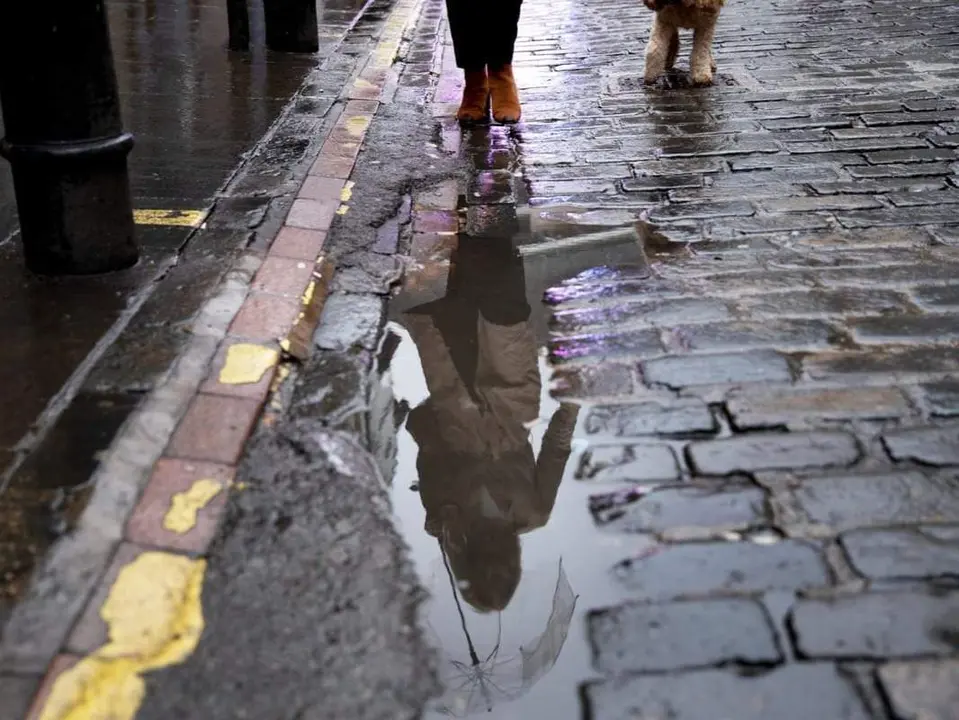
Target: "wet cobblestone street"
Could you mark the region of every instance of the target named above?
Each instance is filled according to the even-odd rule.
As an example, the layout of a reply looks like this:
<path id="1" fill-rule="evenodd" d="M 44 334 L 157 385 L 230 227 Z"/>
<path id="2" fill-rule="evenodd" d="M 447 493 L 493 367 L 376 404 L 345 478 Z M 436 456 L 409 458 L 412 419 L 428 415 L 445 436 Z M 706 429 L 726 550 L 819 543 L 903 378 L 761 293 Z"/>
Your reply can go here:
<path id="1" fill-rule="evenodd" d="M 202 2 L 167 18 L 147 4 L 110 2 L 131 43 L 117 55 L 130 125 L 149 126 L 153 111 L 133 102 L 136 94 L 249 99 L 248 127 L 234 127 L 216 108 L 187 119 L 173 100 L 156 105 L 170 136 L 147 137 L 134 175 L 138 196 L 156 205 L 215 198 L 207 223 L 161 251 L 179 257 L 84 376 L 62 422 L 27 446 L 0 445 L 0 460 L 17 459 L 0 504 L 19 523 L 23 487 L 59 497 L 57 545 L 33 581 L 0 527 L 0 549 L 17 561 L 5 614 L 0 664 L 0 720 L 73 719 L 76 708 L 107 708 L 122 720 L 438 720 L 442 717 L 536 720 L 958 720 L 959 694 L 959 5 L 953 0 L 727 0 L 716 31 L 714 86 L 691 86 L 685 35 L 678 68 L 650 88 L 643 83 L 643 57 L 652 16 L 640 0 L 525 0 L 514 63 L 524 108 L 522 123 L 461 128 L 454 119 L 462 92 L 442 0 L 374 0 L 348 29 L 349 7 L 329 6 L 329 37 L 319 57 L 271 80 L 274 58 L 231 63 L 224 88 L 187 62 L 167 79 L 133 28 L 153 22 L 183 31 L 223 8 Z M 206 157 L 267 132 L 236 173 Z M 78 486 L 77 509 L 36 478 Z M 187 178 L 169 186 L 151 162 Z"/>
<path id="2" fill-rule="evenodd" d="M 684 69 L 653 90 L 642 85 L 642 51 L 650 16 L 638 1 L 574 0 L 525 4 L 517 60 L 526 123 L 465 132 L 460 152 L 472 168 L 463 229 L 480 238 L 515 232 L 509 207 L 525 203 L 548 210 L 574 204 L 598 218 L 648 218 L 659 232 L 645 246 L 650 265 L 588 270 L 548 289 L 548 351 L 556 400 L 583 404 L 577 433 L 588 448 L 571 460 L 566 481 L 588 487 L 590 513 L 601 534 L 567 546 L 562 527 L 552 526 L 552 547 L 604 563 L 624 601 L 595 604 L 582 614 L 595 675 L 582 687 L 583 716 L 604 720 L 635 718 L 954 718 L 959 702 L 959 598 L 954 567 L 959 551 L 959 315 L 957 114 L 959 106 L 959 7 L 950 2 L 729 2 L 720 20 L 715 52 L 719 73 L 712 89 L 689 88 Z M 552 717 L 579 717 L 555 685 L 535 702 L 506 705 L 494 716 L 512 719 L 545 708 Z M 438 90 L 439 116 L 455 110 L 456 86 L 445 75 Z M 579 602 L 611 593 L 590 581 Z M 559 691 L 567 711 L 544 699 Z M 456 131 L 448 123 L 445 136 L 456 146 Z M 570 523 L 567 508 L 552 523 Z"/>

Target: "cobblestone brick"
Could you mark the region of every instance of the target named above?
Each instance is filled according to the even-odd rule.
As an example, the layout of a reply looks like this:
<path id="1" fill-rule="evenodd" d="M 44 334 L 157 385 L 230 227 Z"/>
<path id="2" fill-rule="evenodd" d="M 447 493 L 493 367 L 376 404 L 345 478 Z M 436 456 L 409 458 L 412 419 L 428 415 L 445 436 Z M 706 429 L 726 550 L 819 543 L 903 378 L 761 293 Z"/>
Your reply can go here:
<path id="1" fill-rule="evenodd" d="M 698 485 L 686 485 L 659 489 L 651 492 L 623 492 L 591 498 L 590 504 L 594 519 L 599 523 L 623 532 L 660 533 L 676 529 L 691 530 L 700 529 L 713 531 L 740 530 L 766 525 L 770 521 L 766 511 L 766 500 L 764 492 L 756 487 L 737 485 L 710 487 Z"/>
<path id="2" fill-rule="evenodd" d="M 933 416 L 948 417 L 959 416 L 959 380 L 947 380 L 942 382 L 930 383 L 922 386 L 926 404 Z"/>
<path id="3" fill-rule="evenodd" d="M 898 418 L 911 413 L 910 403 L 902 391 L 895 388 L 828 389 L 816 390 L 786 388 L 766 391 L 738 392 L 727 401 L 727 407 L 736 427 L 743 430 L 773 427 L 811 421 L 864 418 L 869 419 Z"/>
<path id="4" fill-rule="evenodd" d="M 619 563 L 614 570 L 615 576 L 639 598 L 653 600 L 668 600 L 681 597 L 702 596 L 719 593 L 754 593 L 777 589 L 795 590 L 828 585 L 830 578 L 824 560 L 812 545 L 800 541 L 785 540 L 769 545 L 758 544 L 746 541 L 707 543 L 686 543 L 655 548 L 643 555 Z"/>
<path id="5" fill-rule="evenodd" d="M 584 454 L 577 472 L 577 478 L 581 480 L 593 480 L 603 482 L 639 482 L 672 480 L 679 477 L 679 467 L 673 450 L 668 445 L 617 445 L 595 447 Z"/>
<path id="6" fill-rule="evenodd" d="M 704 602 L 681 602 L 669 604 L 630 604 L 591 613 L 588 618 L 588 630 L 593 649 L 594 666 L 603 673 L 646 672 L 709 667 L 731 662 L 740 662 L 753 665 L 778 663 L 783 659 L 770 620 L 761 603 L 748 599 L 721 599 Z"/>
<path id="7" fill-rule="evenodd" d="M 892 348 L 879 352 L 864 351 L 815 353 L 803 358 L 803 369 L 813 380 L 835 380 L 854 375 L 881 374 L 908 374 L 949 373 L 959 371 L 959 350 L 951 347 L 916 347 L 912 348 Z"/>
<path id="8" fill-rule="evenodd" d="M 652 435 L 679 436 L 714 433 L 718 428 L 717 422 L 706 404 L 697 400 L 688 400 L 666 405 L 655 403 L 641 403 L 599 406 L 591 408 L 586 420 L 585 429 L 588 435 L 609 435 L 626 438 Z"/>
<path id="9" fill-rule="evenodd" d="M 550 361 L 557 365 L 592 358 L 607 359 L 614 359 L 634 356 L 638 358 L 660 355 L 664 351 L 657 331 L 653 330 L 633 330 L 620 333 L 594 333 L 578 337 L 554 339 L 548 343 Z"/>
<path id="10" fill-rule="evenodd" d="M 636 720 L 641 718 L 679 720 L 702 720 L 706 717 L 746 720 L 809 720 L 815 718 L 834 720 L 870 720 L 871 716 L 854 687 L 830 664 L 790 665 L 759 676 L 748 676 L 730 671 L 709 670 L 661 676 L 641 676 L 591 683 L 584 688 L 584 695 L 592 718 L 599 720 Z"/>
<path id="11" fill-rule="evenodd" d="M 951 316 L 942 316 L 930 315 L 918 317 L 903 315 L 894 317 L 868 318 L 854 321 L 851 326 L 855 340 L 860 343 L 893 343 L 907 341 L 925 340 L 938 343 L 951 340 L 959 339 L 959 319 Z"/>
<path id="12" fill-rule="evenodd" d="M 552 394 L 559 398 L 592 399 L 629 397 L 635 390 L 635 382 L 633 370 L 629 366 L 601 363 L 591 366 L 555 370 L 552 376 Z"/>
<path id="13" fill-rule="evenodd" d="M 959 307 L 959 285 L 948 285 L 946 286 L 938 286 L 918 287 L 913 290 L 915 296 L 919 304 L 925 307 L 940 309 L 947 308 Z M 947 317 L 942 320 L 953 320 L 953 326 L 956 321 L 951 317 Z M 953 331 L 951 327 L 949 331 Z"/>
<path id="14" fill-rule="evenodd" d="M 838 530 L 864 527 L 941 521 L 959 516 L 959 488 L 952 478 L 904 471 L 882 475 L 863 475 L 837 476 L 804 480 L 794 493 L 797 503 L 811 521 L 827 525 Z"/>
<path id="15" fill-rule="evenodd" d="M 860 458 L 860 449 L 854 437 L 845 433 L 810 432 L 806 433 L 775 433 L 737 437 L 694 443 L 687 448 L 690 461 L 696 472 L 707 475 L 727 475 L 739 472 L 754 472 L 764 470 L 827 467 L 842 467 L 854 464 Z"/>
<path id="16" fill-rule="evenodd" d="M 912 460 L 923 464 L 937 466 L 959 464 L 959 425 L 941 427 L 918 428 L 889 433 L 883 436 L 883 443 L 893 460 L 903 461 Z"/>
<path id="17" fill-rule="evenodd" d="M 560 310 L 553 314 L 550 324 L 551 332 L 557 336 L 582 334 L 592 329 L 600 329 L 620 326 L 624 323 L 642 326 L 662 326 L 685 322 L 708 322 L 728 319 L 730 315 L 727 305 L 721 301 L 692 298 L 675 299 L 645 299 L 640 302 L 618 303 L 611 306 L 596 308 L 578 308 L 567 310 Z"/>
<path id="18" fill-rule="evenodd" d="M 889 663 L 878 670 L 878 677 L 892 708 L 897 720 L 954 720 L 959 703 L 959 660 L 935 662 Z"/>
<path id="19" fill-rule="evenodd" d="M 667 357 L 644 362 L 641 366 L 643 377 L 648 384 L 662 385 L 676 389 L 700 385 L 769 382 L 788 382 L 792 380 L 792 373 L 785 357 L 774 351 L 763 350 L 754 352 L 674 357 Z"/>
<path id="20" fill-rule="evenodd" d="M 948 539 L 937 535 L 935 527 L 925 528 L 920 526 L 912 529 L 858 530 L 845 533 L 840 538 L 842 545 L 854 568 L 863 576 L 873 580 L 931 578 L 942 576 L 959 577 L 959 538 Z M 959 535 L 959 526 L 948 526 L 949 530 Z"/>
<path id="21" fill-rule="evenodd" d="M 959 592 L 935 595 L 918 592 L 875 592 L 824 600 L 805 600 L 798 602 L 791 613 L 790 622 L 796 637 L 797 649 L 803 657 L 817 659 L 833 659 L 900 658 L 930 656 L 947 656 L 954 653 L 959 645 Z"/>
<path id="22" fill-rule="evenodd" d="M 776 348 L 784 350 L 821 349 L 829 346 L 836 332 L 828 323 L 820 320 L 796 319 L 776 319 L 759 322 L 720 322 L 697 325 L 677 325 L 664 332 L 664 343 L 675 352 L 699 351 L 704 352 L 720 352 L 738 349 L 763 348 Z"/>
<path id="23" fill-rule="evenodd" d="M 881 315 L 903 311 L 911 305 L 905 295 L 894 291 L 871 289 L 842 288 L 828 291 L 818 290 L 780 293 L 739 298 L 736 303 L 737 307 L 754 315 L 765 315 L 801 317 L 806 316 L 821 317 L 825 315 L 856 315 L 860 316 Z"/>

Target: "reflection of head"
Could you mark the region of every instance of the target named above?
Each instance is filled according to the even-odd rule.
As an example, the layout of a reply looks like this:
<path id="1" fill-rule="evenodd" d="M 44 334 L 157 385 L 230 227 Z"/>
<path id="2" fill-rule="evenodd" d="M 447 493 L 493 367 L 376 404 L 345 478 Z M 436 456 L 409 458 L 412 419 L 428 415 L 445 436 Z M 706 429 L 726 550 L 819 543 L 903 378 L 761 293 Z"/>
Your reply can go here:
<path id="1" fill-rule="evenodd" d="M 519 538 L 511 526 L 501 521 L 485 519 L 475 519 L 459 541 L 447 543 L 446 548 L 452 571 L 459 583 L 462 596 L 472 607 L 481 612 L 501 611 L 507 607 L 519 583 L 521 572 L 521 550 Z"/>

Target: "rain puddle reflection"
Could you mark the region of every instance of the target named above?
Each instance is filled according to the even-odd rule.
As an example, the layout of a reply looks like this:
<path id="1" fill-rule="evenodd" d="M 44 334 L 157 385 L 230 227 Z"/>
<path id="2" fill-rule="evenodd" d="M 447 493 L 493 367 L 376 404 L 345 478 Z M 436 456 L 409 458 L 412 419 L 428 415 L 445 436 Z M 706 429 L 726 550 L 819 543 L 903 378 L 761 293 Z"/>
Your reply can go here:
<path id="1" fill-rule="evenodd" d="M 413 272 L 391 306 L 392 359 L 388 375 L 400 412 L 392 495 L 394 511 L 430 598 L 422 609 L 422 624 L 439 652 L 439 669 L 446 691 L 427 714 L 427 718 L 484 716 L 504 719 L 548 716 L 556 720 L 579 717 L 578 684 L 592 676 L 583 616 L 586 610 L 622 599 L 609 569 L 618 557 L 642 550 L 643 540 L 598 533 L 589 512 L 590 488 L 571 477 L 583 445 L 576 428 L 586 412 L 579 405 L 555 400 L 548 391 L 550 372 L 546 352 L 548 312 L 541 299 L 546 288 L 585 271 L 604 272 L 603 268 L 646 265 L 641 239 L 630 218 L 573 213 L 566 207 L 521 213 L 521 233 L 513 238 L 452 237 L 437 256 Z"/>

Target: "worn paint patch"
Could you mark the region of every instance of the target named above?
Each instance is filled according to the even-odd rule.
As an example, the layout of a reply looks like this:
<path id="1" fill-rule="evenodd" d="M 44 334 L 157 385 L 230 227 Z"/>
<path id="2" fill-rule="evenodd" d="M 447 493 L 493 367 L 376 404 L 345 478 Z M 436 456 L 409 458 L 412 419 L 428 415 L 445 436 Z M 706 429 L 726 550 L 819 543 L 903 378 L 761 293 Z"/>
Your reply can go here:
<path id="1" fill-rule="evenodd" d="M 279 361 L 279 353 L 276 349 L 255 344 L 239 343 L 228 347 L 224 364 L 219 374 L 219 382 L 227 385 L 256 384 L 262 379 L 266 372 Z"/>
<path id="2" fill-rule="evenodd" d="M 196 648 L 204 627 L 201 599 L 202 584 L 206 568 L 206 561 L 163 552 L 145 552 L 121 570 L 100 613 L 108 629 L 108 642 L 65 672 L 56 681 L 40 715 L 40 720 L 134 720 L 145 693 L 144 673 L 183 662 Z"/>
<path id="3" fill-rule="evenodd" d="M 135 224 L 144 225 L 198 227 L 202 224 L 207 214 L 207 210 L 181 210 L 159 209 L 138 209 L 133 211 Z"/>
<path id="4" fill-rule="evenodd" d="M 355 185 L 355 181 L 347 181 L 341 191 L 340 198 L 341 202 L 345 203 L 349 202 L 352 197 L 353 189 Z"/>
<path id="5" fill-rule="evenodd" d="M 354 138 L 362 138 L 370 126 L 372 121 L 372 115 L 355 115 L 348 118 L 345 123 L 345 127 L 348 134 Z"/>
<path id="6" fill-rule="evenodd" d="M 312 302 L 314 298 L 317 284 L 315 280 L 311 280 L 303 294 L 301 299 L 304 306 L 309 306 Z"/>
<path id="7" fill-rule="evenodd" d="M 213 479 L 205 478 L 196 481 L 189 489 L 183 492 L 174 494 L 171 500 L 171 505 L 163 520 L 163 527 L 168 531 L 184 535 L 196 526 L 198 514 L 223 488 L 223 483 Z"/>
<path id="8" fill-rule="evenodd" d="M 346 214 L 349 210 L 349 205 L 345 204 L 341 204 L 337 210 L 337 215 L 341 216 Z"/>

